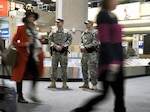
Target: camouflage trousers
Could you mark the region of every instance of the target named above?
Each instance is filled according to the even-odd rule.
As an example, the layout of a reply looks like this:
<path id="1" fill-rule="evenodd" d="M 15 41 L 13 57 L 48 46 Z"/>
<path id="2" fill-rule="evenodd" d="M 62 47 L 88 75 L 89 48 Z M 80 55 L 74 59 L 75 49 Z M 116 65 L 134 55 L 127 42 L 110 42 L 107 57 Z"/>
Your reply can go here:
<path id="1" fill-rule="evenodd" d="M 94 52 L 90 53 L 82 53 L 82 57 L 81 61 L 82 69 L 83 80 L 85 84 L 88 84 L 89 80 L 89 75 L 91 79 L 91 83 L 94 85 L 98 84 L 97 83 L 97 79 L 98 79 L 97 73 L 98 59 L 98 53 L 97 52 Z"/>
<path id="2" fill-rule="evenodd" d="M 68 80 L 67 73 L 67 69 L 68 59 L 67 55 L 66 55 L 63 53 L 61 53 L 53 51 L 52 58 L 52 66 L 51 75 L 51 79 L 52 81 L 56 81 L 57 79 L 57 71 L 59 63 L 60 63 L 61 71 L 61 80 L 65 82 L 66 81 Z"/>

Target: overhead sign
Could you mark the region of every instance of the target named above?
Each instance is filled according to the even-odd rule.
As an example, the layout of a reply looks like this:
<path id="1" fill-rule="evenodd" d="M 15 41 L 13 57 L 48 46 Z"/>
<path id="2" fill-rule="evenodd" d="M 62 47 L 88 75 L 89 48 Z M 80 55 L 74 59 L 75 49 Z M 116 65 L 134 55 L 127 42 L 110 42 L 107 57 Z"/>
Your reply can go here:
<path id="1" fill-rule="evenodd" d="M 100 9 L 100 7 L 95 7 L 97 8 L 88 8 L 88 20 L 92 20 L 92 21 L 96 22 L 97 14 L 99 13 Z"/>
<path id="2" fill-rule="evenodd" d="M 6 0 L 0 0 L 0 16 L 8 16 L 8 1 Z"/>
<path id="3" fill-rule="evenodd" d="M 150 19 L 150 3 L 148 2 L 146 3 L 141 4 L 141 16 L 144 17 L 149 17 Z"/>
<path id="4" fill-rule="evenodd" d="M 1 29 L 1 37 L 4 38 L 9 38 L 9 29 L 8 28 L 6 29 Z"/>
<path id="5" fill-rule="evenodd" d="M 139 19 L 140 17 L 140 2 L 135 2 L 135 3 L 121 4 L 116 7 L 117 8 L 113 11 L 117 16 L 119 21 L 120 20 L 126 20 L 135 19 Z"/>

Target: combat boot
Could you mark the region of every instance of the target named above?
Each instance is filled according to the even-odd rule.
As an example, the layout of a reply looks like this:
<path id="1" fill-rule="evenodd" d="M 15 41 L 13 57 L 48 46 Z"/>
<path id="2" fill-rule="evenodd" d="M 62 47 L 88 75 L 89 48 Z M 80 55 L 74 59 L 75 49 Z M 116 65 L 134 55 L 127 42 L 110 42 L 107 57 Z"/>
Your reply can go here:
<path id="1" fill-rule="evenodd" d="M 62 87 L 64 89 L 68 89 L 67 83 L 65 82 L 63 82 Z"/>
<path id="2" fill-rule="evenodd" d="M 97 89 L 96 85 L 93 85 L 91 89 L 92 90 L 97 90 Z"/>
<path id="3" fill-rule="evenodd" d="M 81 87 L 80 85 L 79 88 L 85 88 L 89 89 L 89 85 L 84 83 Z"/>
<path id="4" fill-rule="evenodd" d="M 56 85 L 55 81 L 52 81 L 50 85 L 49 84 L 48 88 L 56 88 Z"/>

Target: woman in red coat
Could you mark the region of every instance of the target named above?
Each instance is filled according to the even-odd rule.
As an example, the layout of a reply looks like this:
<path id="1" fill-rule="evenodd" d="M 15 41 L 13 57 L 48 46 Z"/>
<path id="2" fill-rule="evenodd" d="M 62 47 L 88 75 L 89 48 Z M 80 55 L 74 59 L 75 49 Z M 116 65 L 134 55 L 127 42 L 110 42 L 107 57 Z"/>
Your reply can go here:
<path id="1" fill-rule="evenodd" d="M 16 64 L 13 68 L 12 71 L 12 75 L 11 79 L 15 81 L 16 81 L 16 85 L 18 96 L 18 102 L 23 103 L 27 103 L 29 102 L 25 100 L 23 96 L 22 89 L 22 81 L 24 77 L 28 77 L 32 78 L 32 82 L 31 90 L 30 99 L 34 101 L 39 101 L 36 96 L 36 81 L 39 76 L 42 75 L 43 69 L 43 57 L 42 44 L 40 40 L 40 37 L 37 32 L 35 26 L 34 21 L 38 19 L 38 14 L 33 12 L 26 12 L 26 17 L 23 18 L 24 25 L 20 26 L 18 26 L 17 31 L 12 40 L 12 44 L 15 46 L 16 46 L 18 52 Z"/>

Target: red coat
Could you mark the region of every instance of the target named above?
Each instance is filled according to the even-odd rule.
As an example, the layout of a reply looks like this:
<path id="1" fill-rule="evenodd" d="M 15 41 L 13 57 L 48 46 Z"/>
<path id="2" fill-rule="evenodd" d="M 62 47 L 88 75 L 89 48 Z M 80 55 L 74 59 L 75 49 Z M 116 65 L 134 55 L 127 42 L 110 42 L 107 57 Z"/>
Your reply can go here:
<path id="1" fill-rule="evenodd" d="M 18 26 L 17 31 L 13 38 L 12 39 L 12 44 L 16 46 L 18 54 L 17 57 L 16 65 L 13 67 L 12 71 L 12 75 L 11 79 L 17 82 L 19 82 L 26 76 L 31 76 L 27 70 L 26 72 L 26 66 L 28 59 L 29 54 L 27 50 L 27 48 L 25 44 L 28 42 L 29 42 L 29 37 L 27 33 L 26 32 L 25 26 L 24 25 L 22 26 Z M 40 52 L 39 57 L 40 63 L 38 67 L 39 69 L 40 77 L 43 73 L 43 63 L 44 55 L 42 49 L 41 50 L 41 54 Z"/>

